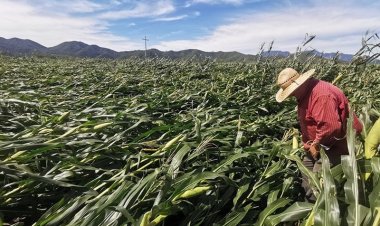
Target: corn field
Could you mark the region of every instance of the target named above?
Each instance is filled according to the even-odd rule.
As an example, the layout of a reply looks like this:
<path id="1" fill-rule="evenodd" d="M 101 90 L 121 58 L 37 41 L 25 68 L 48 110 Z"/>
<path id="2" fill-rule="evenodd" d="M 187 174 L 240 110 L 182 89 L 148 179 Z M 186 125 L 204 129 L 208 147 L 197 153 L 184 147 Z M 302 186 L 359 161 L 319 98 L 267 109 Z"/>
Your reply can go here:
<path id="1" fill-rule="evenodd" d="M 209 59 L 200 60 L 134 59 L 119 60 L 40 57 L 16 57 L 0 56 L 0 225 L 142 225 L 226 225 L 380 225 L 380 159 L 375 152 L 369 159 L 364 152 L 364 140 L 380 115 L 380 66 L 366 62 L 361 58 L 346 64 L 310 56 L 305 59 L 293 56 L 284 59 L 260 58 L 255 62 L 221 62 Z M 365 126 L 362 140 L 354 136 L 352 130 L 347 133 L 350 156 L 342 156 L 342 164 L 330 169 L 328 158 L 322 151 L 323 170 L 319 173 L 308 172 L 300 160 L 304 152 L 297 132 L 298 126 L 294 99 L 278 105 L 275 100 L 277 74 L 285 67 L 293 67 L 301 72 L 315 67 L 318 78 L 332 82 L 343 90 L 350 100 L 351 106 L 360 117 Z M 301 171 L 308 176 L 317 197 L 316 203 L 306 203 L 301 183 Z"/>

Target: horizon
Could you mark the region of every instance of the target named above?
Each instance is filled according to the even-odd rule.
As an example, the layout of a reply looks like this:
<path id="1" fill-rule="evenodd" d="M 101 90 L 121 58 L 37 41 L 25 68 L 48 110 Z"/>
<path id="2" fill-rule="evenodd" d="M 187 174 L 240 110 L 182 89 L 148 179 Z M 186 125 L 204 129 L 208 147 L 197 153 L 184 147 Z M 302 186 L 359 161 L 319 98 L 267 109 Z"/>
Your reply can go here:
<path id="1" fill-rule="evenodd" d="M 127 52 L 140 51 L 144 51 L 144 49 L 128 50 L 122 51 L 118 51 L 94 44 L 90 44 L 77 40 L 66 41 L 58 44 L 59 45 L 48 47 L 43 45 L 33 40 L 29 39 L 25 39 L 17 37 L 14 37 L 10 38 L 5 38 L 7 40 L 16 39 L 26 41 L 31 41 L 41 45 L 47 48 L 52 48 L 58 46 L 62 44 L 67 43 L 77 42 L 85 44 L 89 46 L 93 46 L 93 45 L 98 47 L 108 49 L 114 51 L 118 53 Z M 153 50 L 157 50 L 163 52 L 171 52 L 169 51 L 177 52 L 191 50 L 201 51 L 207 53 L 216 53 L 220 52 L 227 53 L 232 53 L 234 52 L 245 55 L 249 55 L 254 56 L 260 54 L 259 52 L 254 54 L 248 53 L 244 53 L 237 51 L 219 51 L 221 50 L 215 51 L 205 51 L 198 49 L 188 48 L 190 49 L 172 50 L 162 50 L 154 48 L 147 48 L 146 51 Z M 315 51 L 322 54 L 346 54 L 348 53 L 338 52 L 323 52 L 319 51 L 316 49 L 310 49 L 308 50 L 303 50 L 307 52 L 310 51 L 310 52 Z M 274 52 L 278 52 L 291 54 L 295 54 L 295 52 L 286 51 L 274 49 L 270 49 L 272 50 L 263 50 L 264 53 Z M 354 55 L 352 54 L 347 54 L 350 55 Z M 0 38 L 4 38 L 4 37 L 0 37 Z"/>
<path id="2" fill-rule="evenodd" d="M 85 0 L 81 1 L 67 0 L 41 0 L 19 1 L 3 0 L 0 9 L 0 36 L 8 39 L 13 38 L 28 39 L 36 42 L 46 47 L 53 47 L 64 42 L 77 41 L 110 49 L 119 52 L 125 51 L 144 50 L 144 37 L 148 37 L 147 49 L 157 49 L 161 51 L 178 51 L 190 49 L 195 49 L 207 52 L 236 52 L 255 55 L 259 52 L 260 46 L 264 43 L 264 51 L 268 49 L 273 40 L 273 51 L 296 52 L 297 47 L 301 46 L 307 34 L 316 37 L 302 49 L 306 51 L 315 50 L 326 53 L 338 52 L 346 54 L 353 54 L 361 48 L 361 42 L 367 31 L 371 34 L 376 33 L 380 30 L 378 10 L 380 3 L 373 0 L 356 1 L 352 0 L 341 2 L 337 0 L 309 0 L 300 2 L 295 0 L 190 0 L 186 1 L 170 0 L 159 0 L 155 1 L 147 0 Z"/>

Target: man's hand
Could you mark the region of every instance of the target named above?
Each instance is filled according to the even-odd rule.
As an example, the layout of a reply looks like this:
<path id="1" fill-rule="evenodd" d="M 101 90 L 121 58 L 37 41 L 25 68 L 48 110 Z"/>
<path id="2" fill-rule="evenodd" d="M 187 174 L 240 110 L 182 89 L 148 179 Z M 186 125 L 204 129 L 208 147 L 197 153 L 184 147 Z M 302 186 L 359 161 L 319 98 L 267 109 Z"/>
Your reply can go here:
<path id="1" fill-rule="evenodd" d="M 314 160 L 318 160 L 319 159 L 320 149 L 320 144 L 317 142 L 313 141 L 309 141 L 306 143 L 304 143 L 304 149 L 309 152 Z"/>
<path id="2" fill-rule="evenodd" d="M 313 142 L 310 146 L 310 147 L 309 151 L 314 160 L 318 160 L 319 158 L 320 151 L 320 147 L 319 143 L 317 143 Z"/>

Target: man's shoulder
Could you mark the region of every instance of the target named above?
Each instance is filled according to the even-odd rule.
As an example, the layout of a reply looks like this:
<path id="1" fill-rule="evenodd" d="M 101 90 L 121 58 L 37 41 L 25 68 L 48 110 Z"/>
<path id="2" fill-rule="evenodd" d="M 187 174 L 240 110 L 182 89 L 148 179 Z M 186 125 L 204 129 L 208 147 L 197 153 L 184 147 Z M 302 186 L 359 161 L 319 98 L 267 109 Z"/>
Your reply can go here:
<path id="1" fill-rule="evenodd" d="M 343 93 L 343 91 L 338 87 L 329 82 L 321 80 L 318 80 L 318 81 L 315 87 L 314 87 L 316 91 L 324 93 L 323 92 L 331 93 L 329 92 L 336 92 Z"/>
<path id="2" fill-rule="evenodd" d="M 339 88 L 337 87 L 331 83 L 323 80 L 317 80 L 318 82 L 317 81 L 317 86 L 321 86 L 334 87 Z"/>
<path id="3" fill-rule="evenodd" d="M 338 87 L 326 81 L 320 80 L 318 80 L 318 82 L 314 88 L 312 93 L 313 93 L 314 98 L 318 98 L 324 96 L 328 96 L 330 97 L 339 99 L 343 97 L 344 98 L 345 96 L 342 90 Z"/>

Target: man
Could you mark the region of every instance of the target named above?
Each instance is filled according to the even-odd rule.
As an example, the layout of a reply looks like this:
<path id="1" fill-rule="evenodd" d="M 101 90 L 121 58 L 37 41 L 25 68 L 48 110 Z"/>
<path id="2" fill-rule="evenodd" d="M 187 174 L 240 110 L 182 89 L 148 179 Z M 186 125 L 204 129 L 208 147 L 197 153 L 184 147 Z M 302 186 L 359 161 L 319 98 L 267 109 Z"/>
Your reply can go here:
<path id="1" fill-rule="evenodd" d="M 310 70 L 303 74 L 300 74 L 295 70 L 291 68 L 286 68 L 279 73 L 277 84 L 280 88 L 276 95 L 276 102 L 283 102 L 288 96 L 293 96 L 297 99 L 298 109 L 298 119 L 300 123 L 303 145 L 306 154 L 303 159 L 305 166 L 314 172 L 319 171 L 320 167 L 319 154 L 320 147 L 323 147 L 327 155 L 332 166 L 339 164 L 341 160 L 340 155 L 348 155 L 348 150 L 346 136 L 346 131 L 347 119 L 349 116 L 349 106 L 348 99 L 340 89 L 330 83 L 316 79 L 312 77 L 315 71 L 314 69 Z M 305 188 L 307 197 L 312 198 L 312 193 L 308 184 L 307 178 L 303 176 L 303 187 Z M 354 116 L 354 127 L 357 133 L 362 132 L 362 125 L 357 117 L 358 116 Z"/>

